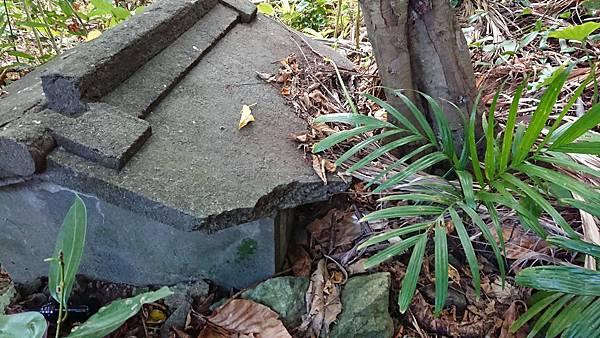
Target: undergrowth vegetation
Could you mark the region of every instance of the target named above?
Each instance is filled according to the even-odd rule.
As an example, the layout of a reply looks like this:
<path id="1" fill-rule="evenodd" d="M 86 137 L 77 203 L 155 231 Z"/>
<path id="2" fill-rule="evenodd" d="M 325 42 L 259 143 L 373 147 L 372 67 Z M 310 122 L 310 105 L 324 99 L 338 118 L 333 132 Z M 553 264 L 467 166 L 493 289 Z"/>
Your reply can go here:
<path id="1" fill-rule="evenodd" d="M 371 267 L 412 249 L 398 301 L 399 308 L 402 313 L 408 310 L 415 292 L 428 244 L 433 244 L 435 267 L 435 314 L 442 312 L 448 293 L 448 234 L 457 233 L 471 272 L 476 295 L 480 295 L 480 279 L 476 252 L 471 241 L 473 230 L 480 233 L 493 251 L 503 281 L 506 275 L 503 232 L 498 210 L 509 209 L 517 213 L 521 226 L 556 245 L 595 255 L 600 248 L 581 241 L 581 235 L 563 217 L 560 210 L 567 208 L 580 209 L 600 218 L 600 193 L 597 188 L 577 180 L 560 171 L 581 171 L 600 178 L 600 173 L 571 160 L 570 154 L 600 155 L 600 138 L 592 130 L 600 124 L 600 103 L 594 106 L 573 123 L 563 120 L 592 79 L 584 80 L 555 119 L 550 118 L 562 88 L 572 70 L 562 68 L 557 71 L 528 123 L 517 123 L 517 113 L 522 92 L 527 86 L 526 81 L 520 85 L 511 105 L 506 125 L 501 127 L 496 123 L 495 108 L 501 89 L 496 94 L 483 124 L 483 138 L 476 137 L 476 110 L 465 116 L 464 147 L 458 149 L 442 109 L 436 100 L 424 93 L 420 93 L 433 112 L 434 128 L 424 113 L 399 90 L 394 92 L 406 105 L 419 124 L 415 125 L 397 110 L 379 98 L 366 94 L 367 98 L 381 107 L 401 125 L 397 125 L 355 112 L 324 115 L 315 119 L 315 123 L 342 123 L 355 127 L 329 136 L 314 146 L 313 152 L 318 153 L 361 135 L 367 135 L 337 159 L 336 165 L 340 166 L 371 144 L 392 137 L 396 138 L 348 165 L 347 174 L 359 170 L 385 154 L 410 145 L 416 148 L 385 169 L 369 184 L 375 193 L 386 193 L 380 201 L 385 207 L 364 217 L 363 222 L 386 219 L 406 219 L 410 224 L 372 237 L 361 245 L 359 250 L 396 238 L 395 243 L 369 258 L 365 267 Z M 544 308 L 553 305 L 531 330 L 531 337 L 564 308 L 554 321 L 561 322 L 549 332 L 555 335 L 566 330 L 588 336 L 595 328 L 591 317 L 576 316 L 573 306 L 593 312 L 600 303 L 589 297 L 600 296 L 596 287 L 576 287 L 597 283 L 599 272 L 576 267 L 535 267 L 522 271 L 517 282 L 530 287 L 555 292 L 541 299 L 513 328 L 517 328 Z M 436 167 L 449 167 L 448 171 L 442 176 L 425 175 L 421 173 Z M 540 223 L 542 213 L 552 218 L 552 223 Z M 560 298 L 562 306 L 551 302 Z"/>

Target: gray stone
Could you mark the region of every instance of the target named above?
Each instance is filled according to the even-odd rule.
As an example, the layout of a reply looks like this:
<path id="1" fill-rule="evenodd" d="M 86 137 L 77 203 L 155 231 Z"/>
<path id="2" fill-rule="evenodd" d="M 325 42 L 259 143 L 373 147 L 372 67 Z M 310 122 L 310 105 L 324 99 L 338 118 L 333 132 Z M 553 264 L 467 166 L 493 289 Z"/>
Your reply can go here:
<path id="1" fill-rule="evenodd" d="M 84 112 L 87 108 L 87 102 L 99 99 L 111 91 L 159 52 L 165 48 L 215 6 L 219 0 L 163 0 L 154 4 L 141 13 L 113 28 L 87 44 L 81 45 L 55 59 L 42 76 L 42 85 L 48 101 L 48 107 L 59 112 L 72 115 Z"/>
<path id="2" fill-rule="evenodd" d="M 207 277 L 227 287 L 245 287 L 274 273 L 293 219 L 293 209 L 299 205 L 321 201 L 348 188 L 346 183 L 334 178 L 325 187 L 293 141 L 288 139 L 289 134 L 307 129 L 305 122 L 296 116 L 278 90 L 256 77 L 256 71 L 277 73 L 277 62 L 292 53 L 300 53 L 301 39 L 280 24 L 263 16 L 255 16 L 255 7 L 246 1 L 188 0 L 160 0 L 146 10 L 91 41 L 61 55 L 6 89 L 10 93 L 0 99 L 0 231 L 0 258 L 19 284 L 46 275 L 47 267 L 43 260 L 51 254 L 57 230 L 76 193 L 83 196 L 89 211 L 87 244 L 81 272 L 91 278 L 141 285 L 165 285 Z M 256 121 L 240 131 L 237 127 L 242 106 L 252 104 Z M 327 48 L 324 53 L 336 54 Z"/>
<path id="3" fill-rule="evenodd" d="M 291 277 L 287 276 L 270 279 L 260 284 L 255 288 L 245 291 L 241 296 L 242 298 L 252 300 L 269 307 L 280 315 L 280 318 L 286 327 L 290 329 L 299 326 L 302 320 L 302 315 L 306 313 L 306 308 L 305 295 L 309 285 L 309 279 L 300 277 Z"/>
<path id="4" fill-rule="evenodd" d="M 249 1 L 245 0 L 222 0 L 221 2 L 227 6 L 232 8 L 239 12 L 240 16 L 242 22 L 246 23 L 250 22 L 256 17 L 257 9 L 255 5 Z"/>
<path id="5" fill-rule="evenodd" d="M 169 331 L 172 327 L 183 329 L 188 314 L 195 298 L 206 296 L 209 291 L 209 285 L 203 281 L 198 281 L 190 283 L 181 283 L 171 287 L 170 288 L 173 293 L 174 294 L 164 299 L 164 303 L 172 312 L 163 325 L 160 331 L 161 337 L 168 337 Z"/>
<path id="6" fill-rule="evenodd" d="M 145 117 L 179 80 L 220 40 L 235 24 L 238 18 L 238 13 L 222 5 L 218 5 L 208 13 L 205 17 L 193 26 L 171 45 L 157 55 L 144 65 L 123 83 L 101 100 L 119 108 L 124 111 L 135 116 Z M 163 69 L 158 73 L 156 69 Z"/>
<path id="7" fill-rule="evenodd" d="M 90 110 L 75 120 L 54 115 L 50 121 L 53 136 L 58 145 L 70 152 L 84 158 L 98 163 L 108 168 L 121 169 L 146 141 L 151 136 L 151 128 L 148 122 L 126 114 L 105 104 L 90 103 Z"/>
<path id="8" fill-rule="evenodd" d="M 373 338 L 385 338 L 392 337 L 394 333 L 394 329 L 393 322 L 388 310 L 389 300 L 390 274 L 386 272 L 359 276 L 350 278 L 343 288 L 342 295 L 342 310 L 331 330 L 330 335 L 331 338 L 345 338 L 350 337 Z"/>
<path id="9" fill-rule="evenodd" d="M 80 273 L 89 278 L 139 286 L 150 285 L 169 285 L 206 278 L 226 287 L 242 288 L 275 273 L 274 220 L 267 218 L 233 226 L 227 229 L 210 234 L 204 231 L 186 232 L 147 218 L 103 201 L 93 196 L 80 195 L 86 204 L 88 213 L 88 229 Z M 52 255 L 59 227 L 75 196 L 72 190 L 54 184 L 33 180 L 28 182 L 0 189 L 0 261 L 16 283 L 26 283 L 46 275 L 49 267 L 44 259 Z"/>

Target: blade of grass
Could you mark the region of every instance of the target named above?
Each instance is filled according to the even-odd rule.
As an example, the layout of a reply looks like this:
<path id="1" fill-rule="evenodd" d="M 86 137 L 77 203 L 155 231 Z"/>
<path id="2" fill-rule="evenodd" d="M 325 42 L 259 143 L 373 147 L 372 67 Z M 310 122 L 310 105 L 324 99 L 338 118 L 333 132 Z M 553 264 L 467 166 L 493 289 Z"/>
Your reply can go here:
<path id="1" fill-rule="evenodd" d="M 368 258 L 364 264 L 364 269 L 369 269 L 393 257 L 401 254 L 411 247 L 413 247 L 420 239 L 422 235 L 417 235 L 406 239 L 402 240 L 398 243 L 392 245 L 385 249 L 380 251 L 376 254 Z"/>
<path id="2" fill-rule="evenodd" d="M 512 145 L 513 137 L 516 124 L 516 119 L 520 101 L 524 89 L 527 85 L 527 76 L 517 89 L 509 110 L 507 121 L 504 132 L 502 147 L 499 165 L 499 172 L 502 173 L 506 170 L 509 162 Z"/>

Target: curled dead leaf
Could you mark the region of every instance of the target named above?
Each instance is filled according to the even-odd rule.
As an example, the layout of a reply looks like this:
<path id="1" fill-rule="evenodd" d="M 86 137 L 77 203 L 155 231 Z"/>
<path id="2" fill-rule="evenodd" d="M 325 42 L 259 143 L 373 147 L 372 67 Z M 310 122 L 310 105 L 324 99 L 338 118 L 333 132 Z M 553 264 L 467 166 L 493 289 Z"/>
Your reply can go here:
<path id="1" fill-rule="evenodd" d="M 306 294 L 307 314 L 303 317 L 303 321 L 299 329 L 300 331 L 304 332 L 306 336 L 313 337 L 319 337 L 322 331 L 327 335 L 329 331 L 329 327 L 337 318 L 342 309 L 342 306 L 338 287 L 330 280 L 330 276 L 328 272 L 325 259 L 323 259 L 317 264 L 317 268 L 311 276 L 310 284 Z"/>
<path id="2" fill-rule="evenodd" d="M 320 156 L 312 155 L 312 166 L 314 170 L 318 176 L 324 183 L 326 186 L 328 182 L 325 169 L 325 165 L 324 161 Z"/>
<path id="3" fill-rule="evenodd" d="M 215 311 L 212 316 L 205 318 L 208 323 L 202 330 L 198 338 L 218 338 L 241 337 L 245 336 L 259 338 L 290 338 L 292 337 L 279 319 L 279 315 L 268 307 L 250 300 L 239 299 L 235 299 L 226 303 Z"/>
<path id="4" fill-rule="evenodd" d="M 254 105 L 243 105 L 241 112 L 241 116 L 238 128 L 241 129 L 248 125 L 251 122 L 255 121 L 254 115 L 252 114 L 251 107 Z"/>

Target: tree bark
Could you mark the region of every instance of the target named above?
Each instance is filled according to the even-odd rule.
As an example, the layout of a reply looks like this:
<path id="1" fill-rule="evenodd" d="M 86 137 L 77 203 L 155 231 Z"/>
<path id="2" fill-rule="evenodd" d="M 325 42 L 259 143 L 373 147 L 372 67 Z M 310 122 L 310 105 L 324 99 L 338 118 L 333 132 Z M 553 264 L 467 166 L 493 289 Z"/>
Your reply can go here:
<path id="1" fill-rule="evenodd" d="M 431 96 L 440 103 L 454 133 L 457 149 L 462 147 L 465 116 L 469 116 L 476 96 L 474 73 L 466 41 L 448 0 L 359 0 L 363 11 L 368 33 L 374 52 L 383 86 L 387 87 L 386 94 L 388 101 L 412 122 L 418 126 L 414 118 L 400 99 L 394 96 L 391 90 L 405 89 L 405 95 L 415 102 L 428 117 L 429 121 L 435 126 L 430 109 L 413 90 L 418 90 Z M 451 103 L 455 104 L 460 110 L 459 112 Z"/>

